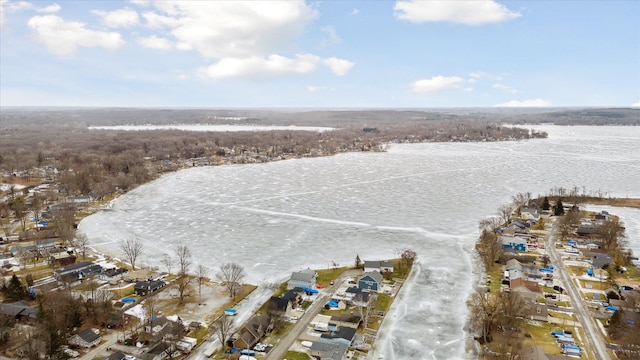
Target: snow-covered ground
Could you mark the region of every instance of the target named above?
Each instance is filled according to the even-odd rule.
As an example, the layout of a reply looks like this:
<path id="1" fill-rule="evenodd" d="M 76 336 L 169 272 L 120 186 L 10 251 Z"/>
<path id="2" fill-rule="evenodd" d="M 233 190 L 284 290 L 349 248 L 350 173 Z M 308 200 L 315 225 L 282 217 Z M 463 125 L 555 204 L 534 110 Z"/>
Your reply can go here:
<path id="1" fill-rule="evenodd" d="M 402 249 L 413 248 L 420 256 L 415 272 L 395 300 L 392 313 L 385 318 L 377 347 L 384 359 L 452 359 L 473 358 L 465 349 L 466 298 L 478 280 L 473 254 L 479 220 L 496 213 L 499 206 L 509 202 L 512 195 L 520 192 L 543 193 L 554 187 L 594 189 L 618 196 L 640 196 L 640 127 L 550 127 L 535 127 L 550 132 L 550 139 L 499 143 L 442 143 L 395 145 L 386 153 L 352 153 L 322 158 L 300 159 L 255 165 L 235 165 L 193 168 L 164 176 L 117 199 L 111 208 L 83 219 L 79 229 L 86 233 L 96 248 L 119 256 L 118 244 L 122 239 L 139 238 L 146 245 L 141 261 L 158 266 L 163 254 L 172 254 L 177 244 L 189 245 L 196 263 L 208 266 L 214 271 L 224 262 L 235 262 L 247 269 L 247 281 L 260 285 L 260 294 L 269 295 L 269 287 L 284 280 L 294 271 L 309 267 L 314 268 L 353 264 L 357 255 L 364 260 L 396 258 Z M 638 248 L 640 227 L 623 213 L 630 242 Z"/>

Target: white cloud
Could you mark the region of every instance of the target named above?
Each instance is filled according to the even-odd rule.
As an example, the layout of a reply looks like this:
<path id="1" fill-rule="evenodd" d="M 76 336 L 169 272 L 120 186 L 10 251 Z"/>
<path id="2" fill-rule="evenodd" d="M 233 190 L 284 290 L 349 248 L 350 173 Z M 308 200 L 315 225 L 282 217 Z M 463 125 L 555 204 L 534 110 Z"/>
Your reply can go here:
<path id="1" fill-rule="evenodd" d="M 102 22 L 107 26 L 113 28 L 118 28 L 123 27 L 125 28 L 135 26 L 139 24 L 139 18 L 138 14 L 135 10 L 129 9 L 120 9 L 112 11 L 107 11 L 95 10 L 91 12 L 101 17 L 102 17 Z"/>
<path id="2" fill-rule="evenodd" d="M 357 8 L 353 8 L 351 12 L 350 11 L 350 15 L 355 16 L 359 14 L 359 10 Z"/>
<path id="3" fill-rule="evenodd" d="M 39 8 L 35 8 L 36 11 L 42 13 L 55 13 L 61 10 L 61 6 L 56 3 L 53 4 L 45 7 Z"/>
<path id="4" fill-rule="evenodd" d="M 172 48 L 172 44 L 170 40 L 163 38 L 157 37 L 156 35 L 152 35 L 152 36 L 144 38 L 138 38 L 137 40 L 139 44 L 146 48 L 156 49 L 161 50 L 168 50 Z"/>
<path id="5" fill-rule="evenodd" d="M 495 81 L 502 81 L 503 77 L 500 75 L 498 75 L 481 71 L 477 71 L 469 73 L 469 77 L 475 81 L 479 79 L 487 79 Z"/>
<path id="6" fill-rule="evenodd" d="M 120 34 L 116 32 L 107 32 L 90 30 L 86 28 L 84 23 L 71 21 L 67 21 L 60 17 L 55 15 L 45 15 L 43 16 L 34 16 L 28 21 L 28 25 L 36 34 L 39 40 L 52 52 L 58 55 L 68 55 L 73 53 L 79 47 L 101 47 L 112 50 L 121 47 L 125 43 Z"/>
<path id="7" fill-rule="evenodd" d="M 43 7 L 35 7 L 32 3 L 25 1 L 9 2 L 9 0 L 0 0 L 0 27 L 4 26 L 5 16 L 5 12 L 14 12 L 22 10 L 34 10 L 41 13 L 53 13 L 57 12 L 61 9 L 60 5 L 55 3 L 51 5 Z"/>
<path id="8" fill-rule="evenodd" d="M 339 75 L 337 76 L 342 76 L 346 75 L 355 64 L 352 62 L 344 59 L 340 59 L 333 57 L 322 60 L 324 65 L 328 66 L 334 74 Z"/>
<path id="9" fill-rule="evenodd" d="M 553 105 L 550 101 L 542 99 L 529 99 L 527 100 L 521 100 L 523 101 L 514 100 L 504 103 L 494 105 L 494 107 L 549 107 Z"/>
<path id="10" fill-rule="evenodd" d="M 310 54 L 299 54 L 292 58 L 274 54 L 264 57 L 257 56 L 242 58 L 223 58 L 216 63 L 200 70 L 201 75 L 214 79 L 235 78 L 239 78 L 246 77 L 255 78 L 288 74 L 305 74 L 315 71 L 319 65 L 325 65 L 334 73 L 339 76 L 345 75 L 351 68 L 354 64 L 346 60 L 335 58 L 322 59 L 316 55 Z"/>
<path id="11" fill-rule="evenodd" d="M 336 30 L 333 26 L 326 26 L 322 28 L 321 27 L 321 31 L 326 34 L 326 36 L 321 42 L 320 47 L 324 47 L 341 43 L 342 39 L 337 35 Z"/>
<path id="12" fill-rule="evenodd" d="M 291 58 L 278 55 L 270 55 L 266 57 L 230 58 L 224 58 L 214 64 L 200 70 L 200 72 L 203 76 L 215 79 L 268 76 L 288 74 L 304 74 L 314 71 L 320 61 L 320 57 L 310 54 L 301 54 Z"/>
<path id="13" fill-rule="evenodd" d="M 293 47 L 293 41 L 304 33 L 306 25 L 319 16 L 314 7 L 308 5 L 303 1 L 258 1 L 254 2 L 236 1 L 175 1 L 153 1 L 156 11 L 142 14 L 150 28 L 169 28 L 177 43 L 182 43 L 208 57 L 215 58 L 244 58 L 274 54 Z"/>
<path id="14" fill-rule="evenodd" d="M 640 101 L 637 102 L 631 105 L 631 107 L 640 107 Z"/>
<path id="15" fill-rule="evenodd" d="M 493 88 L 498 89 L 505 92 L 514 94 L 518 92 L 516 89 L 507 85 L 499 83 L 496 83 L 492 85 Z"/>
<path id="16" fill-rule="evenodd" d="M 335 88 L 331 88 L 322 86 L 315 86 L 310 85 L 306 87 L 309 92 L 328 91 L 335 91 Z"/>
<path id="17" fill-rule="evenodd" d="M 432 93 L 439 92 L 445 90 L 454 88 L 464 81 L 461 77 L 453 76 L 454 77 L 436 76 L 429 79 L 424 79 L 416 81 L 412 84 L 412 91 L 418 93 Z"/>
<path id="18" fill-rule="evenodd" d="M 477 25 L 489 23 L 497 23 L 521 17 L 520 13 L 511 11 L 503 5 L 491 0 L 476 0 L 472 1 L 462 0 L 450 1 L 452 0 L 440 1 L 398 0 L 394 7 L 395 16 L 400 19 L 415 23 L 430 22 L 449 22 L 460 23 L 468 25 Z"/>
<path id="19" fill-rule="evenodd" d="M 150 2 L 150 0 L 129 0 L 130 3 L 140 6 L 148 6 Z"/>

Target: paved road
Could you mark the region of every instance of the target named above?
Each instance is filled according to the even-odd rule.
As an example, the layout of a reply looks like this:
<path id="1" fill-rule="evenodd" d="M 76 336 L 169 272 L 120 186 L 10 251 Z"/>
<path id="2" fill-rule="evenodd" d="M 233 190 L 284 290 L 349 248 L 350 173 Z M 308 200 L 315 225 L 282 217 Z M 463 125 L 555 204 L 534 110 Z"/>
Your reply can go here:
<path id="1" fill-rule="evenodd" d="M 338 289 L 343 282 L 349 277 L 357 274 L 357 271 L 347 270 L 337 279 L 336 279 L 334 284 L 327 287 L 307 310 L 304 315 L 300 318 L 287 334 L 271 349 L 265 358 L 265 360 L 278 360 L 282 359 L 287 351 L 306 329 L 308 325 L 319 312 Z"/>
<path id="2" fill-rule="evenodd" d="M 276 360 L 283 359 L 285 354 L 296 340 L 306 329 L 309 324 L 313 319 L 322 309 L 330 297 L 338 288 L 340 281 L 336 281 L 334 285 L 331 285 L 324 290 L 307 310 L 304 315 L 300 318 L 285 336 L 281 338 L 277 344 L 271 349 L 265 358 L 265 360 Z"/>
<path id="3" fill-rule="evenodd" d="M 581 296 L 575 285 L 569 276 L 564 264 L 560 258 L 555 248 L 555 225 L 546 240 L 546 248 L 553 264 L 555 264 L 557 272 L 561 277 L 567 291 L 571 298 L 571 302 L 575 310 L 575 314 L 586 334 L 584 341 L 587 348 L 592 350 L 598 360 L 609 360 L 610 358 L 605 342 L 600 332 L 592 319 L 585 310 Z"/>

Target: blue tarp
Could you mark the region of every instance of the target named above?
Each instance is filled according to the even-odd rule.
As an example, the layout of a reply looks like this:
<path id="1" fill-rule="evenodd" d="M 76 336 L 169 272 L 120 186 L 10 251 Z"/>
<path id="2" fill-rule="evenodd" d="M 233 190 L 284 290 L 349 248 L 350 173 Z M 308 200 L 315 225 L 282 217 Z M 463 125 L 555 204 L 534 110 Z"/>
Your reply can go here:
<path id="1" fill-rule="evenodd" d="M 620 310 L 617 307 L 613 306 L 609 306 L 605 308 L 605 310 L 614 312 Z"/>
<path id="2" fill-rule="evenodd" d="M 556 336 L 563 336 L 565 335 L 564 332 L 554 331 L 550 333 L 552 334 L 551 335 L 555 337 Z"/>
<path id="3" fill-rule="evenodd" d="M 575 240 L 568 240 L 568 244 L 571 245 L 577 245 L 577 241 Z"/>
<path id="4" fill-rule="evenodd" d="M 338 303 L 334 301 L 331 301 L 327 302 L 327 306 L 328 305 L 331 307 L 338 307 Z"/>
<path id="5" fill-rule="evenodd" d="M 230 350 L 230 353 L 236 353 L 240 351 L 239 349 L 235 348 L 234 348 Z"/>
<path id="6" fill-rule="evenodd" d="M 225 314 L 229 314 L 234 315 L 236 314 L 237 310 L 230 308 L 225 308 L 224 310 Z"/>
<path id="7" fill-rule="evenodd" d="M 593 271 L 592 269 L 588 269 L 587 271 L 587 275 L 592 276 L 593 276 Z"/>
<path id="8" fill-rule="evenodd" d="M 134 303 L 135 301 L 135 299 L 127 297 L 121 299 L 121 302 L 126 303 Z"/>
<path id="9" fill-rule="evenodd" d="M 48 224 L 48 222 L 44 221 L 40 222 L 40 225 L 45 226 L 49 225 Z"/>
<path id="10" fill-rule="evenodd" d="M 313 289 L 309 288 L 306 288 L 306 287 L 302 289 L 308 294 L 318 294 L 318 290 Z"/>
<path id="11" fill-rule="evenodd" d="M 547 268 L 540 268 L 539 270 L 540 272 L 553 273 L 553 269 Z"/>
<path id="12" fill-rule="evenodd" d="M 251 355 L 251 356 L 255 355 L 255 352 L 252 350 L 243 349 L 242 351 L 241 349 L 241 354 L 244 355 Z"/>

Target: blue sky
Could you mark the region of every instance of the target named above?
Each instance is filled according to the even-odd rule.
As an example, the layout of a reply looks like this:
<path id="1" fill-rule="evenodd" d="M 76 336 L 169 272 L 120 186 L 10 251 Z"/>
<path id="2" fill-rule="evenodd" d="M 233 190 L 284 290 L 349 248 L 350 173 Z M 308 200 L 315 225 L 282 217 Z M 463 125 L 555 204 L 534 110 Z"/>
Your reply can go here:
<path id="1" fill-rule="evenodd" d="M 640 1 L 316 1 L 152 1 L 26 1 L 0 0 L 0 106 L 90 106 L 223 107 L 401 108 L 521 106 L 640 106 Z"/>

